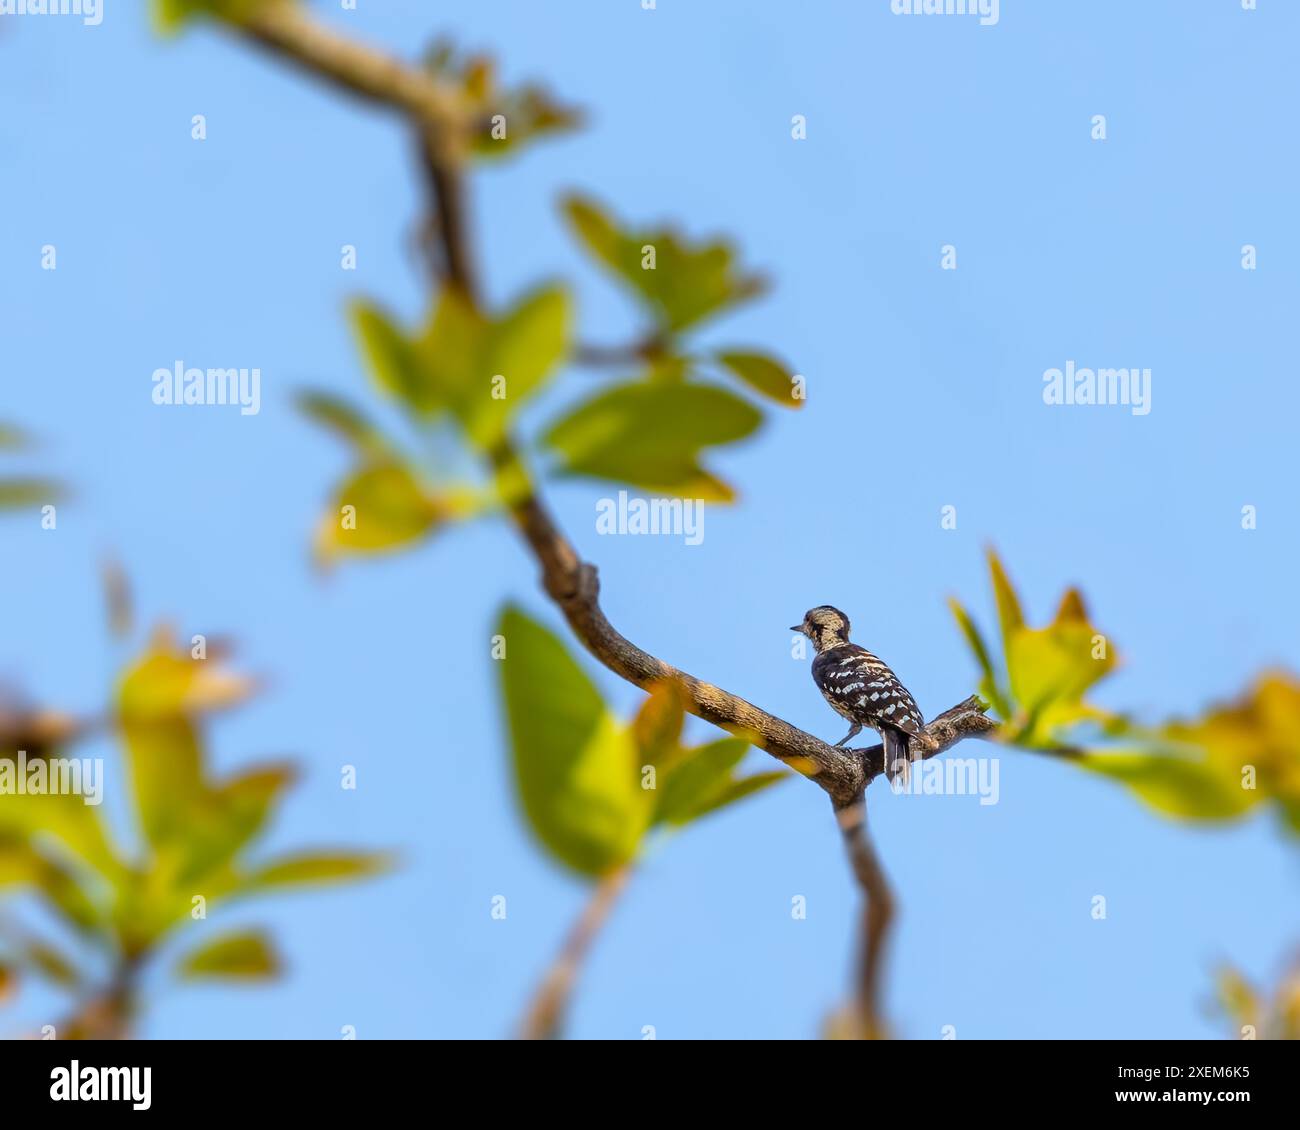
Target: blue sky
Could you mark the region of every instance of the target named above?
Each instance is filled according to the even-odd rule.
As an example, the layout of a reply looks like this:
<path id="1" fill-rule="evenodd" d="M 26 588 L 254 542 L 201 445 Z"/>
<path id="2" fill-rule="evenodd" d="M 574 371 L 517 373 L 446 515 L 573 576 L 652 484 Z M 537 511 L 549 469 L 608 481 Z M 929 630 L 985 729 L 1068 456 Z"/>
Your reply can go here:
<path id="1" fill-rule="evenodd" d="M 839 604 L 932 715 L 972 691 L 975 673 L 943 603 L 957 593 L 990 620 L 981 547 L 997 544 L 1034 615 L 1045 618 L 1065 585 L 1078 582 L 1126 660 L 1100 698 L 1153 720 L 1232 696 L 1262 667 L 1300 667 L 1293 337 L 1296 285 L 1294 4 L 1003 3 L 996 27 L 960 17 L 894 17 L 886 0 L 808 5 L 489 2 L 447 5 L 362 0 L 356 13 L 314 5 L 332 24 L 410 56 L 440 32 L 497 54 L 507 80 L 539 78 L 590 111 L 589 129 L 474 176 L 472 221 L 490 296 L 497 303 L 554 274 L 575 280 L 583 337 L 614 342 L 637 325 L 628 302 L 580 257 L 556 215 L 556 195 L 578 186 L 635 220 L 677 219 L 692 234 L 727 232 L 776 283 L 770 296 L 708 329 L 704 341 L 768 346 L 808 378 L 809 402 L 714 462 L 743 492 L 737 507 L 708 511 L 704 542 L 594 535 L 596 484 L 553 485 L 549 497 L 581 547 L 600 564 L 608 615 L 646 648 L 832 740 L 843 731 L 790 653 L 787 627 L 814 603 Z M 42 437 L 41 463 L 76 488 L 53 533 L 17 517 L 0 525 L 9 592 L 0 668 L 43 702 L 93 710 L 124 655 L 104 632 L 96 562 L 114 552 L 132 576 L 143 618 L 238 639 L 243 665 L 268 676 L 268 693 L 212 730 L 219 768 L 292 752 L 308 770 L 270 846 L 336 842 L 400 848 L 406 864 L 393 878 L 214 914 L 213 925 L 269 923 L 290 959 L 290 975 L 269 990 L 165 990 L 143 1026 L 145 1036 L 388 1037 L 505 1035 L 583 900 L 584 888 L 538 853 L 517 816 L 487 640 L 507 597 L 552 621 L 529 561 L 506 528 L 478 525 L 396 558 L 347 565 L 326 581 L 309 569 L 309 534 L 347 456 L 293 413 L 291 392 L 308 383 L 369 397 L 342 308 L 363 293 L 414 319 L 426 297 L 414 241 L 421 203 L 409 141 L 393 118 L 350 102 L 209 29 L 161 41 L 138 3 L 110 2 L 102 27 L 25 16 L 0 20 L 0 165 L 9 189 L 0 231 L 3 416 Z M 872 822 L 902 903 L 888 1000 L 901 1036 L 1177 1038 L 1220 1034 L 1203 1009 L 1218 960 L 1272 981 L 1300 935 L 1296 859 L 1267 816 L 1213 832 L 1165 823 L 1114 786 L 1030 755 L 1006 754 L 997 806 L 954 797 L 924 803 L 872 790 Z M 794 780 L 652 848 L 586 969 L 570 1029 L 580 1037 L 810 1037 L 848 985 L 858 904 L 824 796 Z M 149 374 L 176 361 L 262 369 L 259 415 L 154 406 Z M 1152 412 L 1043 405 L 1042 372 L 1067 363 L 1152 369 Z M 540 423 L 597 379 L 573 371 L 527 417 Z M 639 694 L 602 675 L 609 699 L 630 712 Z M 43 1019 L 54 1004 L 29 992 L 14 1011 Z M 342 244 L 358 246 L 359 270 L 338 269 Z M 359 767 L 355 793 L 337 787 L 342 764 Z M 1244 243 L 1259 247 L 1259 270 L 1240 269 Z M 957 247 L 958 270 L 939 270 L 941 245 Z M 1092 115 L 1107 115 L 1108 140 L 1090 140 Z M 58 271 L 39 269 L 45 243 L 58 247 Z M 790 139 L 791 115 L 807 116 L 807 140 Z M 208 140 L 189 137 L 195 113 L 207 115 Z M 942 506 L 957 507 L 958 529 L 940 529 Z M 1258 507 L 1258 529 L 1240 529 L 1245 504 Z M 1089 916 L 1093 895 L 1107 896 L 1107 920 Z"/>

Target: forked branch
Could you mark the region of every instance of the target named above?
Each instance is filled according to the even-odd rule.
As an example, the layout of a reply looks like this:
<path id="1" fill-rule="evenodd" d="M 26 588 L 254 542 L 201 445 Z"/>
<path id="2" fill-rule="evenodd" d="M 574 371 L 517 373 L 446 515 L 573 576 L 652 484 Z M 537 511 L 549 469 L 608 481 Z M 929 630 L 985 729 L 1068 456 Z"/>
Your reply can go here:
<path id="1" fill-rule="evenodd" d="M 857 1007 L 860 1034 L 877 1037 L 883 1034 L 881 995 L 884 948 L 893 914 L 893 899 L 866 828 L 865 787 L 883 771 L 883 747 L 852 749 L 833 746 L 729 692 L 678 669 L 627 640 L 609 623 L 600 606 L 597 569 L 583 560 L 531 485 L 517 450 L 506 442 L 493 453 L 494 468 L 506 495 L 513 520 L 539 566 L 543 586 L 585 648 L 609 670 L 641 688 L 669 679 L 680 687 L 690 713 L 746 739 L 825 789 L 835 808 L 854 875 L 865 897 L 863 939 L 858 978 Z M 430 231 L 436 242 L 435 267 L 440 277 L 473 300 L 477 292 L 468 245 L 462 185 L 468 126 L 456 96 L 421 69 L 329 32 L 294 5 L 273 3 L 256 8 L 235 26 L 255 42 L 338 87 L 397 110 L 409 121 L 419 145 L 434 211 Z M 602 884 L 545 984 L 524 1028 L 529 1035 L 553 1033 L 577 968 L 621 881 Z M 922 757 L 933 757 L 968 737 L 986 737 L 997 727 L 974 696 L 936 717 L 925 729 L 930 742 Z M 600 364 L 619 352 L 580 348 L 577 360 Z"/>

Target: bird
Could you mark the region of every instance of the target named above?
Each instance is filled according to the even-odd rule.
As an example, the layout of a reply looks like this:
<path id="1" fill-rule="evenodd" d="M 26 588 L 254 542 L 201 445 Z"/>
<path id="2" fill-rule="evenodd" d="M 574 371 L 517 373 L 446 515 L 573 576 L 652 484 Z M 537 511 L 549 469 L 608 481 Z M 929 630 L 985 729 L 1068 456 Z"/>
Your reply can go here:
<path id="1" fill-rule="evenodd" d="M 813 642 L 816 652 L 812 665 L 812 678 L 831 707 L 852 724 L 848 734 L 834 745 L 843 746 L 867 726 L 878 731 L 883 742 L 885 771 L 891 783 L 898 777 L 906 784 L 914 752 L 933 746 L 925 730 L 924 718 L 913 697 L 891 669 L 875 654 L 849 641 L 850 621 L 844 613 L 827 604 L 810 609 L 799 624 L 789 630 L 805 635 Z"/>

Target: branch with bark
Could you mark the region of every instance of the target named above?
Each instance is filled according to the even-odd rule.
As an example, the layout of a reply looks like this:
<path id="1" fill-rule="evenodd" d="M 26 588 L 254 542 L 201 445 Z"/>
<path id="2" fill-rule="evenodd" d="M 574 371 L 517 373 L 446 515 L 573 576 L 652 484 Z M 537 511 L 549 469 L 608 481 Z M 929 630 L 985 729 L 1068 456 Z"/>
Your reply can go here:
<path id="1" fill-rule="evenodd" d="M 492 453 L 491 460 L 515 526 L 539 566 L 541 583 L 579 641 L 605 668 L 643 689 L 668 679 L 681 689 L 688 712 L 745 739 L 820 786 L 830 798 L 843 834 L 848 858 L 865 902 L 855 1006 L 857 1034 L 875 1038 L 884 1035 L 882 997 L 884 954 L 893 913 L 893 898 L 867 829 L 865 788 L 884 769 L 884 747 L 846 748 L 831 745 L 734 694 L 672 666 L 628 640 L 611 625 L 600 606 L 596 566 L 583 560 L 531 483 L 519 451 L 507 440 Z M 259 8 L 235 27 L 254 41 L 333 85 L 397 111 L 410 122 L 419 146 L 433 212 L 428 227 L 435 272 L 473 302 L 479 293 L 469 248 L 463 179 L 468 123 L 454 96 L 422 70 L 326 30 L 294 6 L 274 4 Z M 547 978 L 524 1023 L 523 1035 L 535 1037 L 555 1034 L 582 958 L 627 876 L 621 871 L 601 883 Z M 990 736 L 997 727 L 978 698 L 970 697 L 927 723 L 925 758 L 936 756 L 966 738 Z M 580 363 L 610 363 L 643 356 L 646 347 L 638 342 L 627 349 L 580 347 L 574 359 Z"/>

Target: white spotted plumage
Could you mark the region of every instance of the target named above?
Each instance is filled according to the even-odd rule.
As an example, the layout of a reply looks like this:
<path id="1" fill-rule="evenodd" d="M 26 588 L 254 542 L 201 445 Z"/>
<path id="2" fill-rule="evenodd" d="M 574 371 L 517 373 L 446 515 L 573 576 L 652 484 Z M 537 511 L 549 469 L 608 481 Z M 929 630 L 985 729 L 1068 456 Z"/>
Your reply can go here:
<path id="1" fill-rule="evenodd" d="M 929 743 L 923 717 L 912 696 L 890 668 L 874 654 L 849 641 L 849 620 L 844 614 L 829 606 L 820 606 L 807 613 L 802 623 L 793 629 L 811 638 L 817 650 L 812 667 L 814 681 L 830 706 L 853 725 L 850 733 L 837 744 L 843 745 L 866 725 L 878 731 L 884 743 L 886 772 L 892 777 L 900 773 L 905 774 L 914 749 Z"/>

